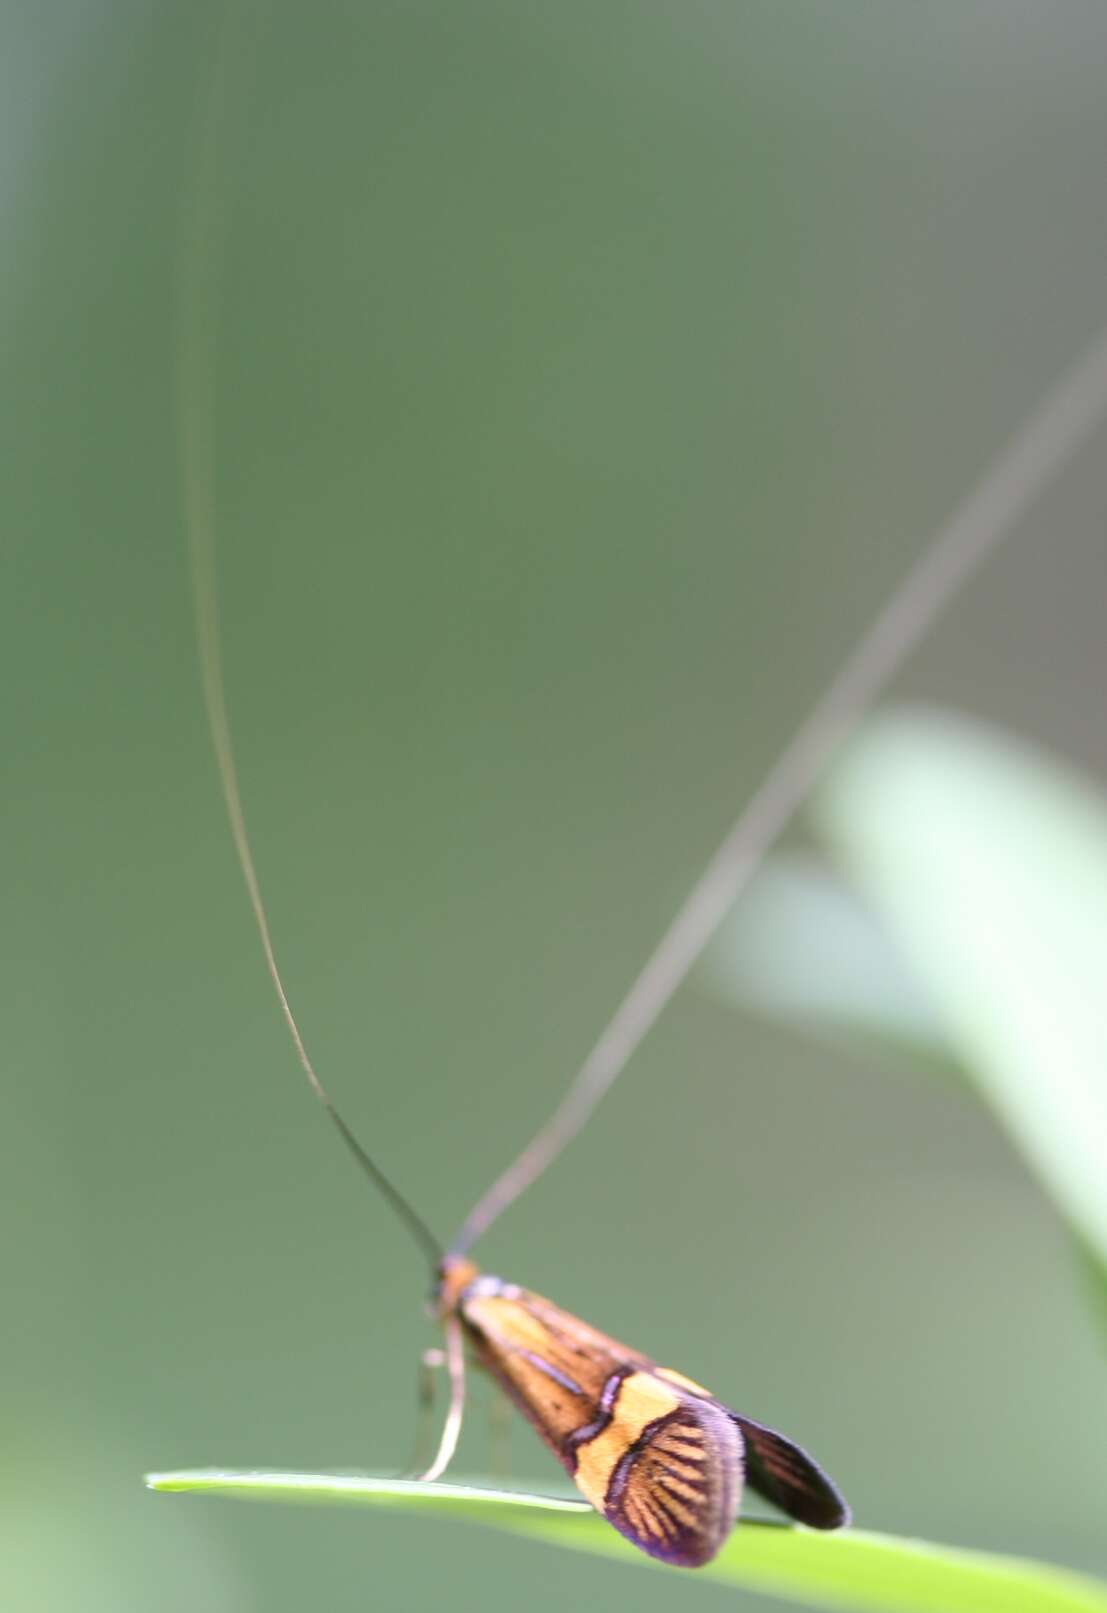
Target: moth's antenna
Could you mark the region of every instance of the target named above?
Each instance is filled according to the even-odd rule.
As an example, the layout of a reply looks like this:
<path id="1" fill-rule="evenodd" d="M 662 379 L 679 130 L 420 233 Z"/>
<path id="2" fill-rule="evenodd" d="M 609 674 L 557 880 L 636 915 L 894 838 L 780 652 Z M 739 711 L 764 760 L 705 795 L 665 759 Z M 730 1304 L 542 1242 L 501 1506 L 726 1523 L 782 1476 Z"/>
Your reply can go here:
<path id="1" fill-rule="evenodd" d="M 1013 528 L 1022 514 L 1100 427 L 1107 412 L 1107 332 L 1100 332 L 988 465 L 977 484 L 929 542 L 814 705 L 740 815 L 595 1044 L 552 1117 L 474 1207 L 450 1249 L 460 1256 L 549 1166 L 584 1125 L 690 971 L 760 861 L 804 801 L 839 744 L 926 635 L 939 614 Z"/>
<path id="2" fill-rule="evenodd" d="M 307 1080 L 358 1164 L 387 1200 L 436 1270 L 444 1252 L 429 1228 L 363 1148 L 342 1117 L 316 1073 L 294 1015 L 278 967 L 243 812 L 227 708 L 220 642 L 215 547 L 215 380 L 218 337 L 218 275 L 225 222 L 220 163 L 224 156 L 229 70 L 243 43 L 243 8 L 230 3 L 225 11 L 214 71 L 197 115 L 189 173 L 183 201 L 177 291 L 176 378 L 178 448 L 198 647 L 207 717 L 234 841 L 268 970 L 282 1013 Z"/>

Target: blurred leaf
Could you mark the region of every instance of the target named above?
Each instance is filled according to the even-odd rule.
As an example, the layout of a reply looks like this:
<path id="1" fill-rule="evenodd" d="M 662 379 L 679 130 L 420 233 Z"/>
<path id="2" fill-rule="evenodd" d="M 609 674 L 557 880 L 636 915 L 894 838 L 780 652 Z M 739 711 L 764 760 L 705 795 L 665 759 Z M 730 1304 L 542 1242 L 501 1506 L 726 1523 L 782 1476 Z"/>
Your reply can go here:
<path id="1" fill-rule="evenodd" d="M 942 1023 L 902 955 L 874 913 L 840 875 L 809 855 L 772 857 L 756 875 L 706 955 L 698 978 L 722 997 L 776 1017 L 799 1022 L 816 1031 L 877 1038 L 948 1065 L 954 1058 Z"/>
<path id="2" fill-rule="evenodd" d="M 888 1610 L 892 1613 L 1057 1613 L 1107 1613 L 1107 1586 L 1086 1577 L 1030 1561 L 943 1548 L 915 1541 L 848 1530 L 828 1535 L 790 1527 L 745 1522 L 732 1536 L 717 1558 L 695 1576 L 764 1592 L 816 1608 Z M 158 1491 L 193 1491 L 261 1499 L 371 1506 L 394 1510 L 414 1509 L 458 1519 L 466 1518 L 572 1549 L 616 1557 L 641 1566 L 658 1566 L 623 1540 L 590 1506 L 578 1500 L 480 1489 L 471 1486 L 310 1474 L 197 1471 L 149 1475 L 147 1485 Z"/>
<path id="3" fill-rule="evenodd" d="M 815 802 L 818 823 L 920 977 L 946 1025 L 952 1045 L 1059 1207 L 1102 1262 L 1107 1256 L 1107 805 L 1098 793 L 1042 754 L 981 725 L 944 713 L 906 712 L 877 720 L 851 746 Z"/>

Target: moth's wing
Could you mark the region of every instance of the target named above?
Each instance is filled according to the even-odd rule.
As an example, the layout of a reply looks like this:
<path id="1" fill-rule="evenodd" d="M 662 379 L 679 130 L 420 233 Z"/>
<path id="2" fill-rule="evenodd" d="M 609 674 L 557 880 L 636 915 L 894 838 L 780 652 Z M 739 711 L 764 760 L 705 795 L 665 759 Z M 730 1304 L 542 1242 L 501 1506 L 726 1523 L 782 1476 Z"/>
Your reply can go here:
<path id="1" fill-rule="evenodd" d="M 585 1497 L 620 1532 L 646 1553 L 677 1565 L 698 1566 L 716 1555 L 736 1520 L 742 1485 L 742 1435 L 730 1412 L 678 1375 L 659 1372 L 651 1362 L 537 1295 L 492 1277 L 478 1277 L 461 1295 L 458 1308 L 473 1350 L 566 1468 Z"/>
<path id="2" fill-rule="evenodd" d="M 850 1523 L 850 1509 L 831 1479 L 803 1449 L 780 1434 L 736 1413 L 730 1413 L 745 1442 L 745 1477 L 751 1488 L 799 1522 L 817 1529 L 835 1529 Z"/>
<path id="3" fill-rule="evenodd" d="M 613 1404 L 624 1380 L 636 1371 L 641 1361 L 624 1347 L 538 1295 L 492 1278 L 480 1278 L 462 1296 L 459 1311 L 474 1353 L 570 1473 L 575 1476 L 580 1448 L 607 1429 L 612 1422 Z"/>
<path id="4" fill-rule="evenodd" d="M 642 1550 L 673 1565 L 696 1567 L 715 1557 L 734 1526 L 741 1498 L 744 1446 L 739 1430 L 723 1408 L 709 1400 L 676 1395 L 650 1373 L 635 1373 L 623 1382 L 608 1432 L 578 1452 L 577 1483 L 613 1526 Z M 595 1482 L 597 1461 L 606 1478 L 601 1495 Z"/>

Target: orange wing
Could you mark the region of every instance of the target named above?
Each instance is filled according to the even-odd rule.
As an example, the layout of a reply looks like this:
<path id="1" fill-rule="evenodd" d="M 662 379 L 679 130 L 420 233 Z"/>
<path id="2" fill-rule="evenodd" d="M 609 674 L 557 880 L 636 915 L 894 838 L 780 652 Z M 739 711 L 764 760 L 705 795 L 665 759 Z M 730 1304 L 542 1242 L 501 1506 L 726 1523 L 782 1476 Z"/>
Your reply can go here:
<path id="1" fill-rule="evenodd" d="M 699 1384 L 618 1343 L 540 1296 L 469 1267 L 452 1299 L 475 1353 L 565 1467 L 587 1499 L 617 1529 L 647 1554 L 684 1566 L 701 1566 L 717 1553 L 735 1523 L 744 1481 L 775 1505 L 812 1528 L 835 1528 L 849 1521 L 849 1510 L 832 1482 L 802 1449 L 772 1430 L 732 1412 Z"/>
<path id="2" fill-rule="evenodd" d="M 709 1397 L 689 1393 L 684 1380 L 666 1380 L 648 1360 L 536 1295 L 483 1275 L 462 1292 L 457 1306 L 477 1355 L 561 1461 L 587 1499 L 626 1537 L 646 1552 L 674 1564 L 697 1566 L 715 1556 L 736 1520 L 742 1485 L 742 1437 L 731 1417 Z"/>

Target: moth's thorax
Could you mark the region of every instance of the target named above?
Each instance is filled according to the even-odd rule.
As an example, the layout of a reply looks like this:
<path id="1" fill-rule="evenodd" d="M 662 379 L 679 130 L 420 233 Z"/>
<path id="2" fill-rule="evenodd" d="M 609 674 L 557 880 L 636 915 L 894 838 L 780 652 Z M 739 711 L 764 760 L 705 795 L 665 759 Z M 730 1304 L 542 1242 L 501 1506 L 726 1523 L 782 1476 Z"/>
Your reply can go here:
<path id="1" fill-rule="evenodd" d="M 449 1316 L 457 1313 L 460 1298 L 465 1289 L 481 1276 L 479 1267 L 473 1262 L 463 1257 L 448 1255 L 443 1258 L 438 1271 L 436 1285 L 431 1296 L 431 1308 L 438 1320 L 445 1321 Z"/>

